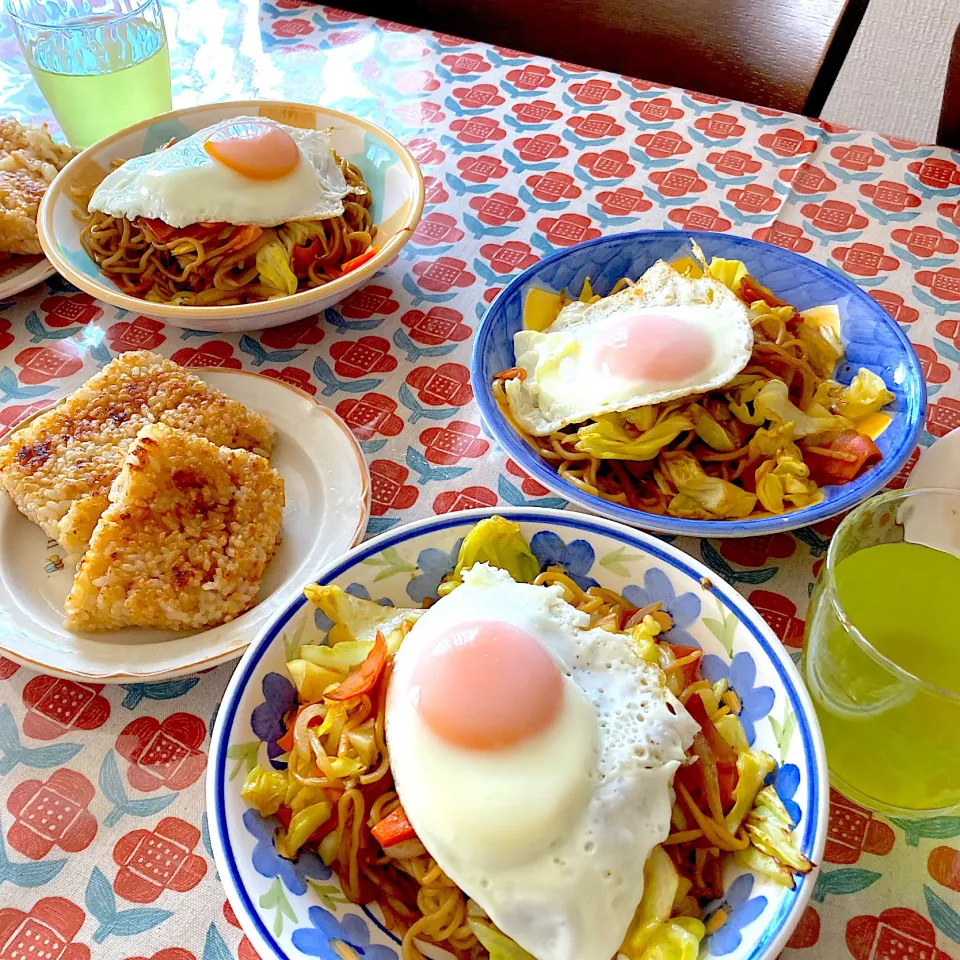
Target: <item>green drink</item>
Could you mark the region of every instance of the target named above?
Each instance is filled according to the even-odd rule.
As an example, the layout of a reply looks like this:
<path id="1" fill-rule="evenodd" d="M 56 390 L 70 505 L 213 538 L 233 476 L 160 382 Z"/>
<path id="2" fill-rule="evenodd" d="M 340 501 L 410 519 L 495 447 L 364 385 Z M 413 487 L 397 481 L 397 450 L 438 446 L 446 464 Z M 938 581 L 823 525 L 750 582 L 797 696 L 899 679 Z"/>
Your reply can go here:
<path id="1" fill-rule="evenodd" d="M 884 494 L 862 505 L 845 519 L 832 540 L 828 557 L 811 600 L 802 667 L 823 734 L 832 781 L 853 799 L 872 808 L 914 816 L 942 812 L 960 805 L 960 749 L 956 746 L 960 724 L 960 558 L 904 539 L 910 533 L 910 510 L 960 507 L 960 493 L 921 491 Z"/>
<path id="2" fill-rule="evenodd" d="M 60 5 L 51 17 L 49 5 L 30 0 L 8 0 L 16 32 L 32 74 L 72 146 L 83 148 L 122 128 L 172 109 L 169 53 L 158 0 L 100 0 L 82 5 L 83 13 L 71 17 L 72 1 Z"/>

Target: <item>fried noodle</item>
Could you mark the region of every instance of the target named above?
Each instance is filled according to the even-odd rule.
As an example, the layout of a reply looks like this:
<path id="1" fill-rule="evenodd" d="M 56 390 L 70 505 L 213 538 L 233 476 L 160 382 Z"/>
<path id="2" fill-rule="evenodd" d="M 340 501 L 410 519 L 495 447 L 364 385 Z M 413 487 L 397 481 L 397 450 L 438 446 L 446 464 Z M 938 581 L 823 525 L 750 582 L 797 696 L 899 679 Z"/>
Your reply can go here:
<path id="1" fill-rule="evenodd" d="M 261 249 L 281 238 L 281 226 L 263 228 L 222 224 L 218 230 L 178 232 L 173 238 L 163 243 L 140 217 L 133 221 L 97 211 L 82 214 L 81 244 L 88 255 L 124 292 L 156 302 L 204 306 L 260 302 L 286 293 L 260 280 L 256 256 Z M 348 194 L 343 200 L 343 214 L 320 221 L 310 221 L 318 246 L 317 253 L 298 280 L 297 292 L 320 286 L 341 276 L 343 265 L 365 253 L 373 243 L 375 232 L 371 214 L 372 196 L 358 168 L 341 157 L 340 166 L 348 187 L 365 188 L 362 194 Z M 89 197 L 76 196 L 84 211 Z"/>
<path id="2" fill-rule="evenodd" d="M 336 804 L 335 829 L 336 854 L 330 865 L 338 876 L 344 896 L 357 905 L 375 902 L 381 907 L 388 927 L 402 938 L 402 960 L 424 960 L 415 940 L 438 944 L 462 960 L 486 960 L 488 954 L 468 925 L 469 900 L 426 851 L 410 857 L 386 856 L 370 831 L 401 805 L 390 772 L 384 729 L 388 672 L 380 681 L 375 703 L 365 696 L 352 706 L 339 738 L 341 744 L 349 732 L 375 716 L 377 760 L 358 775 L 358 785 L 345 789 Z M 673 817 L 692 827 L 673 832 L 665 842 L 679 872 L 684 873 L 687 860 L 694 864 L 694 891 L 719 895 L 719 857 L 725 852 L 744 849 L 748 842 L 744 837 L 731 835 L 722 821 L 697 808 L 687 792 L 681 789 Z M 590 626 L 620 629 L 650 614 L 667 630 L 674 624 L 658 602 L 638 611 L 615 591 L 594 586 L 585 590 L 566 574 L 552 568 L 536 577 L 534 584 L 562 586 L 564 599 L 590 616 Z M 303 777 L 302 770 L 337 754 L 334 745 L 313 734 L 304 753 L 301 748 L 308 725 L 326 712 L 322 703 L 303 707 L 295 723 L 295 745 L 287 762 L 297 781 L 335 789 L 340 781 L 327 777 Z M 700 650 L 675 660 L 666 670 L 682 682 L 682 669 L 700 659 Z M 683 701 L 711 684 L 701 679 L 685 686 L 674 686 Z M 696 849 L 706 836 L 710 849 Z"/>

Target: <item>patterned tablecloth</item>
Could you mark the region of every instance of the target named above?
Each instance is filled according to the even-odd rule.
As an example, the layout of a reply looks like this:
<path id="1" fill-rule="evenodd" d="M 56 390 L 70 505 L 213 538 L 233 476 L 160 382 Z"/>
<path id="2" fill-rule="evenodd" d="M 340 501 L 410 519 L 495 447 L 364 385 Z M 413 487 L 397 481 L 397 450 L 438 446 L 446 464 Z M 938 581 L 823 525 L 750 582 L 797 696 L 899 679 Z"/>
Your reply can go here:
<path id="1" fill-rule="evenodd" d="M 291 382 L 337 410 L 363 445 L 373 478 L 371 534 L 422 516 L 475 506 L 564 504 L 501 455 L 482 432 L 467 369 L 472 329 L 500 286 L 546 253 L 605 232 L 678 226 L 743 233 L 804 253 L 851 277 L 890 312 L 916 345 L 931 393 L 924 445 L 960 423 L 960 154 L 474 43 L 295 0 L 166 0 L 176 105 L 251 96 L 317 102 L 371 118 L 407 142 L 424 168 L 428 207 L 402 259 L 326 314 L 260 334 L 222 336 L 175 329 L 92 300 L 57 279 L 0 307 L 0 428 L 69 391 L 121 350 L 150 347 L 184 363 L 249 370 Z M 201 766 L 213 710 L 232 672 L 230 665 L 190 678 L 120 687 L 55 680 L 0 658 L 0 958 L 203 960 L 255 959 L 227 904 L 210 851 Z M 960 949 L 960 817 L 908 822 L 875 816 L 834 794 L 825 867 L 786 955 L 943 960 Z M 797 657 L 809 590 L 835 524 L 825 523 L 790 536 L 678 543 L 743 592 Z M 5 19 L 0 21 L 0 114 L 50 119 Z"/>

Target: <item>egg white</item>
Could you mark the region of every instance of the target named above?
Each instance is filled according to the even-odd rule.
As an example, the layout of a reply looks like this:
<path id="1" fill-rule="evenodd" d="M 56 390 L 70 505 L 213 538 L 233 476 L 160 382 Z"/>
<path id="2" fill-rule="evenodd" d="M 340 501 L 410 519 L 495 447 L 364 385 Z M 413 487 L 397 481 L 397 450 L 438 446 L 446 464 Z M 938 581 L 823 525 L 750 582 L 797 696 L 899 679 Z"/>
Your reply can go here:
<path id="1" fill-rule="evenodd" d="M 591 304 L 574 301 L 563 308 L 552 325 L 542 332 L 523 330 L 514 335 L 515 364 L 526 372 L 525 378 L 506 381 L 505 388 L 513 417 L 530 435 L 545 436 L 567 425 L 605 414 L 656 404 L 712 390 L 731 381 L 748 363 L 754 346 L 749 309 L 727 287 L 709 277 L 694 279 L 685 277 L 663 261 L 656 262 L 634 285 Z M 622 378 L 596 369 L 590 359 L 592 344 L 616 331 L 624 318 L 646 312 L 660 316 L 671 315 L 704 331 L 713 345 L 713 358 L 706 370 L 693 381 L 639 380 Z"/>
<path id="2" fill-rule="evenodd" d="M 176 229 L 200 222 L 225 222 L 235 225 L 275 226 L 289 221 L 326 219 L 343 214 L 343 198 L 358 190 L 348 186 L 331 148 L 329 131 L 296 128 L 262 119 L 241 117 L 228 121 L 229 125 L 246 122 L 269 123 L 284 130 L 296 141 L 302 160 L 289 175 L 275 180 L 255 180 L 241 175 L 210 156 L 202 146 L 209 136 L 226 123 L 214 124 L 164 149 L 129 160 L 106 176 L 92 195 L 87 209 L 130 219 L 140 216 L 159 219 Z"/>
<path id="3" fill-rule="evenodd" d="M 480 905 L 503 932 L 539 960 L 609 960 L 619 947 L 643 892 L 643 866 L 652 848 L 666 837 L 670 828 L 673 777 L 697 726 L 664 685 L 661 670 L 638 659 L 626 637 L 587 627 L 590 617 L 562 600 L 562 588 L 518 584 L 504 571 L 480 564 L 463 574 L 463 584 L 428 610 L 411 630 L 396 657 L 387 700 L 386 733 L 393 775 L 403 808 L 421 841 L 447 876 Z M 438 740 L 417 715 L 415 677 L 418 660 L 437 635 L 460 623 L 492 617 L 511 623 L 538 638 L 565 675 L 565 700 L 562 715 L 551 730 L 515 748 L 497 751 L 458 750 Z"/>

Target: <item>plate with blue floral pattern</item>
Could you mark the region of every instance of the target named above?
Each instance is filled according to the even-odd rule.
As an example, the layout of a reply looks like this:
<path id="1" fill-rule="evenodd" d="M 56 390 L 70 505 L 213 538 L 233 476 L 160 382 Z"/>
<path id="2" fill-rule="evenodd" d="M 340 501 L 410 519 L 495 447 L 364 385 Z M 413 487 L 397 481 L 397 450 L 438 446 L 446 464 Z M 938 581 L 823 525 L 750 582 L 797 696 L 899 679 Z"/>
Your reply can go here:
<path id="1" fill-rule="evenodd" d="M 478 521 L 495 513 L 517 522 L 542 568 L 559 566 L 583 588 L 596 584 L 617 591 L 638 607 L 659 600 L 675 622 L 667 640 L 704 649 L 702 672 L 711 681 L 726 678 L 742 704 L 741 720 L 749 743 L 773 756 L 777 766 L 768 777 L 796 824 L 794 836 L 799 849 L 816 864 L 822 856 L 827 823 L 828 783 L 823 747 L 813 708 L 790 657 L 758 613 L 726 583 L 713 580 L 708 569 L 678 550 L 646 534 L 600 518 L 552 509 L 470 510 L 424 520 L 379 535 L 319 572 L 318 583 L 338 583 L 349 593 L 387 605 L 412 606 L 436 598 L 441 581 L 453 570 L 461 541 Z M 245 654 L 222 700 L 210 751 L 207 798 L 212 846 L 222 880 L 239 922 L 263 960 L 299 960 L 306 957 L 400 960 L 399 939 L 385 927 L 378 909 L 347 903 L 334 875 L 314 852 L 303 853 L 296 863 L 280 858 L 273 843 L 278 821 L 263 817 L 240 798 L 244 775 L 256 765 L 281 767 L 283 718 L 297 699 L 285 665 L 302 643 L 323 642 L 331 622 L 302 596 L 273 619 Z M 727 867 L 724 897 L 708 906 L 707 917 L 723 909 L 729 919 L 701 947 L 700 960 L 771 960 L 782 949 L 812 892 L 817 871 L 799 878 L 793 890 L 738 867 Z"/>
<path id="2" fill-rule="evenodd" d="M 534 264 L 510 282 L 487 309 L 476 332 L 471 363 L 471 380 L 485 425 L 512 460 L 535 479 L 578 506 L 605 517 L 659 533 L 711 538 L 761 536 L 811 525 L 850 509 L 890 483 L 915 449 L 926 410 L 925 382 L 918 358 L 905 334 L 880 304 L 841 273 L 791 251 L 746 237 L 698 231 L 660 230 L 616 234 L 564 248 Z M 564 478 L 527 443 L 499 408 L 490 386 L 496 374 L 515 365 L 513 338 L 522 328 L 524 303 L 530 289 L 579 291 L 588 277 L 595 293 L 606 296 L 621 277 L 636 279 L 659 259 L 671 262 L 690 255 L 692 240 L 701 246 L 706 256 L 744 261 L 751 275 L 800 311 L 832 303 L 838 306 L 845 354 L 835 378 L 846 385 L 862 367 L 880 375 L 896 399 L 884 409 L 893 419 L 876 441 L 883 459 L 848 484 L 823 487 L 823 499 L 806 507 L 739 520 L 693 520 L 636 510 L 583 491 Z"/>

